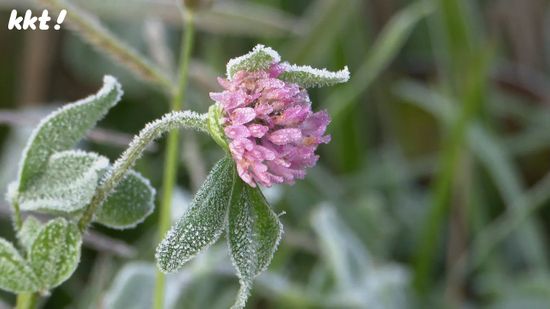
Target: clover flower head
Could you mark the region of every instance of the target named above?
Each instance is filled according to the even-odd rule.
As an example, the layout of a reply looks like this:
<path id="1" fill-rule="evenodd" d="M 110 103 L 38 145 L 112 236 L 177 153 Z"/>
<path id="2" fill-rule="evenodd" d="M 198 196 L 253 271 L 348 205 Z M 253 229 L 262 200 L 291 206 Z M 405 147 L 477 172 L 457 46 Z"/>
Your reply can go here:
<path id="1" fill-rule="evenodd" d="M 298 72 L 300 68 L 279 62 L 278 57 L 273 56 L 269 64 L 255 70 L 239 70 L 227 75 L 228 79 L 218 78 L 219 84 L 225 89 L 221 92 L 210 93 L 210 97 L 221 106 L 222 113 L 220 121 L 231 155 L 235 161 L 240 178 L 253 187 L 257 184 L 268 187 L 277 183 L 294 183 L 296 179 L 304 178 L 306 169 L 315 165 L 319 157 L 315 152 L 319 144 L 330 142 L 330 136 L 325 134 L 330 118 L 326 111 L 312 112 L 310 99 L 305 88 L 297 83 L 284 79 L 294 80 L 292 72 Z M 252 53 L 263 48 L 268 51 L 267 55 L 273 55 L 273 50 L 261 46 L 255 48 Z M 244 55 L 241 59 L 255 55 Z M 309 73 L 314 69 L 308 68 Z"/>

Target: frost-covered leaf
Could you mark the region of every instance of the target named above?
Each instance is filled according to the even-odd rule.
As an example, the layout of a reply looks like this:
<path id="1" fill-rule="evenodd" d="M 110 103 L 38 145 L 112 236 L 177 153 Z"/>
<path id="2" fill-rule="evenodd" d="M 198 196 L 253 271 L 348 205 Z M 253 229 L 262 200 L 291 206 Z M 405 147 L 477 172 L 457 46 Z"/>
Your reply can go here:
<path id="1" fill-rule="evenodd" d="M 261 192 L 259 188 L 252 188 L 239 179 L 234 183 L 228 216 L 227 235 L 232 259 L 238 275 L 241 287 L 235 304 L 232 308 L 243 308 L 249 295 L 254 278 L 267 268 L 276 250 L 281 237 L 283 229 L 278 217 L 271 209 Z"/>
<path id="2" fill-rule="evenodd" d="M 53 153 L 70 149 L 85 135 L 87 131 L 94 127 L 98 120 L 104 117 L 110 108 L 114 106 L 119 100 L 122 94 L 121 86 L 114 77 L 109 76 L 105 76 L 103 86 L 98 93 L 76 102 L 65 106 L 54 112 L 40 122 L 28 142 L 22 158 L 19 174 L 19 179 L 18 192 L 25 191 L 33 179 L 42 173 L 48 162 L 49 158 Z"/>
<path id="3" fill-rule="evenodd" d="M 47 290 L 56 287 L 70 277 L 77 267 L 80 259 L 80 249 L 82 241 L 81 236 L 77 227 L 74 223 L 69 222 L 63 218 L 57 218 L 47 223 L 40 231 L 31 247 L 29 254 L 30 265 L 40 280 L 42 289 Z"/>
<path id="4" fill-rule="evenodd" d="M 255 71 L 269 68 L 272 63 L 280 61 L 280 55 L 275 51 L 269 47 L 262 45 L 256 45 L 251 52 L 239 57 L 231 59 L 227 64 L 227 78 L 231 79 L 236 72 L 244 70 L 245 71 Z"/>
<path id="5" fill-rule="evenodd" d="M 26 218 L 21 228 L 17 234 L 18 239 L 20 244 L 25 250 L 29 250 L 31 246 L 36 238 L 42 227 L 42 223 L 39 220 L 32 216 L 28 216 L 30 217 Z"/>
<path id="6" fill-rule="evenodd" d="M 28 185 L 26 190 L 19 193 L 18 199 L 21 209 L 27 211 L 40 211 L 48 213 L 72 213 L 81 210 L 88 204 L 95 193 L 99 178 L 100 171 L 108 166 L 108 159 L 93 153 L 76 150 L 69 150 L 53 154 L 49 159 L 42 174 L 37 177 Z"/>
<path id="7" fill-rule="evenodd" d="M 224 224 L 232 186 L 235 179 L 235 170 L 233 161 L 228 158 L 224 158 L 215 165 L 207 178 L 195 196 L 188 211 L 170 230 L 157 248 L 156 255 L 157 264 L 160 269 L 165 272 L 171 272 L 176 271 L 182 268 L 184 264 L 202 250 L 216 241 L 223 232 Z"/>
<path id="8" fill-rule="evenodd" d="M 279 78 L 288 82 L 295 83 L 305 88 L 318 87 L 330 86 L 335 84 L 347 82 L 350 78 L 350 74 L 347 66 L 340 71 L 332 72 L 325 69 L 318 69 L 307 66 L 292 65 L 287 63 L 283 63 L 284 72 L 279 77 Z"/>
<path id="9" fill-rule="evenodd" d="M 121 229 L 131 228 L 142 222 L 145 218 L 151 214 L 154 209 L 154 203 L 155 191 L 148 180 L 138 173 L 132 170 L 126 176 L 109 196 L 103 205 L 97 211 L 95 215 L 95 222 L 112 228 Z"/>
<path id="10" fill-rule="evenodd" d="M 21 256 L 11 243 L 1 238 L 0 239 L 0 289 L 15 293 L 32 292 L 39 290 L 39 280 L 29 265 Z"/>
<path id="11" fill-rule="evenodd" d="M 116 276 L 111 287 L 107 293 L 105 299 L 105 308 L 117 308 L 148 309 L 153 307 L 153 292 L 155 284 L 155 269 L 153 264 L 139 262 L 137 263 L 130 263 L 124 266 Z"/>

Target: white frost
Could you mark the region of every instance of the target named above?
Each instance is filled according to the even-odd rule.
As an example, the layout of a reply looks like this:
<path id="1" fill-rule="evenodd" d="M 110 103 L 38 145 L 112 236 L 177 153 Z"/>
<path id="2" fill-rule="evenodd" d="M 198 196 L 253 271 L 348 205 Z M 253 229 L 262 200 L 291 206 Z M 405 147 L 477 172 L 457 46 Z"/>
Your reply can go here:
<path id="1" fill-rule="evenodd" d="M 280 62 L 281 58 L 279 54 L 273 49 L 269 47 L 265 46 L 261 44 L 257 44 L 253 49 L 253 50 L 246 54 L 235 58 L 230 59 L 227 64 L 227 70 L 226 75 L 228 79 L 231 79 L 230 73 L 233 67 L 251 58 L 261 51 L 269 55 L 273 60 L 273 62 Z"/>

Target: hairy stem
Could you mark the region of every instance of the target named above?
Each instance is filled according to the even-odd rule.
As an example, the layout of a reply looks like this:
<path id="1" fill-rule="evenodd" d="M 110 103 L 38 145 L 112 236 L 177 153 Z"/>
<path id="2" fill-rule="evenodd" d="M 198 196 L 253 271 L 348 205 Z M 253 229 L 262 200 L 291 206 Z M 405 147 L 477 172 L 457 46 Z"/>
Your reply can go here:
<path id="1" fill-rule="evenodd" d="M 170 131 L 168 138 L 164 169 L 162 198 L 160 208 L 158 231 L 159 238 L 163 237 L 170 227 L 171 208 L 173 191 L 176 180 L 178 163 L 179 131 Z M 189 65 L 193 46 L 194 36 L 194 23 L 192 11 L 185 11 L 189 15 L 184 18 L 185 24 L 180 51 L 179 81 L 177 90 L 172 100 L 171 108 L 176 111 L 181 110 L 185 96 L 188 77 Z M 155 286 L 154 308 L 160 309 L 164 308 L 165 277 L 163 273 L 157 270 Z"/>
<path id="2" fill-rule="evenodd" d="M 124 43 L 100 23 L 96 18 L 68 2 L 63 0 L 40 0 L 40 2 L 47 6 L 57 10 L 66 9 L 68 12 L 67 22 L 86 40 L 100 51 L 105 53 L 134 72 L 140 78 L 151 81 L 159 86 L 169 94 L 177 92 L 170 77 L 162 71 L 158 69 L 134 49 Z"/>
<path id="3" fill-rule="evenodd" d="M 194 112 L 186 111 L 176 111 L 165 115 L 160 119 L 146 125 L 133 140 L 127 149 L 115 163 L 103 179 L 90 203 L 79 221 L 78 225 L 81 232 L 85 230 L 93 218 L 95 212 L 125 176 L 129 170 L 141 156 L 149 144 L 163 134 L 184 127 L 200 130 L 206 132 L 206 115 L 200 115 Z"/>

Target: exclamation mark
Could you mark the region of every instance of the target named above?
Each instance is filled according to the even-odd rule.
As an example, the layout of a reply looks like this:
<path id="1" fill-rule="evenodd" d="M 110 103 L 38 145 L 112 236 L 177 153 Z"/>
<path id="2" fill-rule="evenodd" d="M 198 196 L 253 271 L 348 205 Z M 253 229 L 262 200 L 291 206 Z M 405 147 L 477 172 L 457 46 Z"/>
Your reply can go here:
<path id="1" fill-rule="evenodd" d="M 55 30 L 60 30 L 61 26 L 60 26 L 63 22 L 67 14 L 67 10 L 63 9 L 59 14 L 57 19 L 57 23 L 54 27 Z"/>

